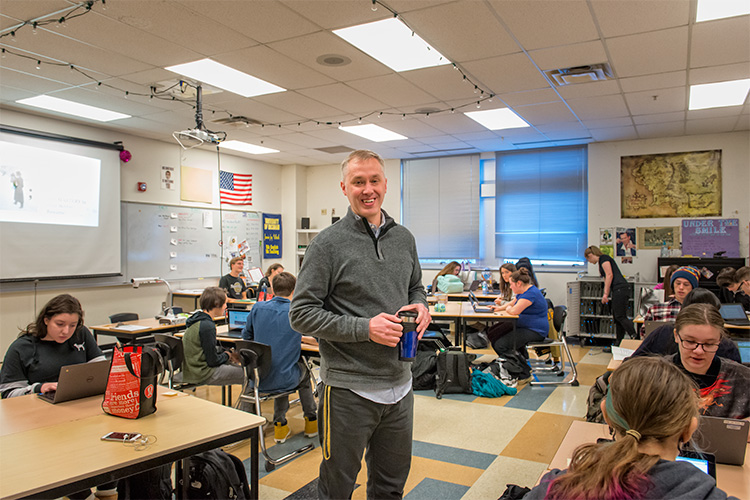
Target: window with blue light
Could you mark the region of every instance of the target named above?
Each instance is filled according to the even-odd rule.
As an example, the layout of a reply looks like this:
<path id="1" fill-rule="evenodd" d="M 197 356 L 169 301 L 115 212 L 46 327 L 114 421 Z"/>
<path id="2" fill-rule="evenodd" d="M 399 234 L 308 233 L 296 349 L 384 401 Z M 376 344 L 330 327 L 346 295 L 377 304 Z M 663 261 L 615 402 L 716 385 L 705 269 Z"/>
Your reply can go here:
<path id="1" fill-rule="evenodd" d="M 507 152 L 497 152 L 495 164 L 496 172 L 495 257 L 500 261 L 515 261 L 521 257 L 528 257 L 532 262 L 553 265 L 580 265 L 584 264 L 583 253 L 588 244 L 587 147 L 577 147 Z M 612 189 L 616 195 L 617 186 L 613 184 Z"/>

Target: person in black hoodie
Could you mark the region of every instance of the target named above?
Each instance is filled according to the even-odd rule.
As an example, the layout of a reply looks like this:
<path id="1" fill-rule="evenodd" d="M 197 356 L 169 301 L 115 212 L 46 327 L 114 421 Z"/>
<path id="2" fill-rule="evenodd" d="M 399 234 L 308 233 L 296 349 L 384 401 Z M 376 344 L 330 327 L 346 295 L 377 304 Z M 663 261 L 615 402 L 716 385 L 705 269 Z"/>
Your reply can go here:
<path id="1" fill-rule="evenodd" d="M 675 461 L 681 444 L 689 440 L 698 426 L 699 404 L 691 379 L 669 360 L 661 357 L 640 357 L 629 360 L 611 374 L 609 392 L 601 404 L 605 419 L 614 431 L 614 441 L 582 445 L 575 450 L 570 466 L 565 472 L 555 468 L 545 475 L 537 486 L 524 496 L 524 500 L 560 500 L 573 498 L 587 500 L 614 498 L 715 500 L 731 498 L 716 486 L 715 480 L 690 463 Z"/>

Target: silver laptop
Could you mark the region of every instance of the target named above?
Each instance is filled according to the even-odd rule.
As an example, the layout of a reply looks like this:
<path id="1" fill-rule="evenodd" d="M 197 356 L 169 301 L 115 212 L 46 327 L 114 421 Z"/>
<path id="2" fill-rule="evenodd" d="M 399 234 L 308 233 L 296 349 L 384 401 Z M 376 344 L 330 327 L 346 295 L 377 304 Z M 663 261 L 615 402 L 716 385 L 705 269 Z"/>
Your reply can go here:
<path id="1" fill-rule="evenodd" d="M 645 336 L 647 336 L 655 330 L 660 327 L 674 322 L 662 321 L 658 321 L 646 320 L 644 322 Z"/>
<path id="2" fill-rule="evenodd" d="M 470 292 L 469 295 L 469 299 L 472 307 L 475 313 L 492 313 L 494 310 L 485 303 L 484 305 L 479 302 L 474 294 Z"/>
<path id="3" fill-rule="evenodd" d="M 100 361 L 70 365 L 61 367 L 57 385 L 57 391 L 39 394 L 39 398 L 54 404 L 101 394 L 105 393 L 111 361 L 109 359 Z"/>
<path id="4" fill-rule="evenodd" d="M 231 309 L 227 309 L 227 319 L 228 329 L 226 336 L 234 338 L 242 338 L 242 333 L 246 325 L 250 310 L 244 309 L 239 310 Z"/>
<path id="5" fill-rule="evenodd" d="M 694 434 L 692 440 L 697 451 L 705 452 L 715 455 L 717 463 L 742 466 L 744 462 L 750 422 L 745 420 L 705 416 L 700 416 L 698 431 Z"/>
<path id="6" fill-rule="evenodd" d="M 747 316 L 742 305 L 743 304 L 722 304 L 720 308 L 720 312 L 725 322 L 731 325 L 742 326 L 750 326 L 750 321 Z"/>

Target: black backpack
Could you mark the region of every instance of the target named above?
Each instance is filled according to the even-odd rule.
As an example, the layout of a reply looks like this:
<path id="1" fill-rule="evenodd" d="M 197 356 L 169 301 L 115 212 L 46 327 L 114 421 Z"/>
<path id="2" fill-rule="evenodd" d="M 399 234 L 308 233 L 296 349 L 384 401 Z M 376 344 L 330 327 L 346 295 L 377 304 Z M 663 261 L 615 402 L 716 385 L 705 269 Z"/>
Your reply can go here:
<path id="1" fill-rule="evenodd" d="M 250 498 L 249 485 L 244 465 L 240 459 L 219 449 L 215 449 L 190 457 L 188 499 L 230 499 L 244 500 Z"/>
<path id="2" fill-rule="evenodd" d="M 437 399 L 441 399 L 443 394 L 450 393 L 472 393 L 471 376 L 471 361 L 475 360 L 475 355 L 462 352 L 459 348 L 455 348 L 456 350 L 451 349 L 437 353 L 437 375 L 435 391 Z"/>
<path id="3" fill-rule="evenodd" d="M 420 341 L 414 362 L 412 364 L 412 384 L 414 390 L 423 390 L 434 389 L 436 385 L 437 364 L 436 361 L 437 357 L 435 351 L 421 346 L 425 346 Z"/>
<path id="4" fill-rule="evenodd" d="M 172 464 L 170 463 L 119 480 L 117 486 L 117 494 L 118 500 L 172 500 L 173 496 L 172 473 Z"/>

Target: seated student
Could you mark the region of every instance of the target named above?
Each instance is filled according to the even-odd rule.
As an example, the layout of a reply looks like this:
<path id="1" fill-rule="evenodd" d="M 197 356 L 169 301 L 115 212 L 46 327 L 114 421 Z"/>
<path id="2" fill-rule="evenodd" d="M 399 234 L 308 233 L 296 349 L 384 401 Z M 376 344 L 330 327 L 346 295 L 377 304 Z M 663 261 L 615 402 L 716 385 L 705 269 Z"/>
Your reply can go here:
<path id="1" fill-rule="evenodd" d="M 668 298 L 675 294 L 671 286 L 671 276 L 680 266 L 673 264 L 666 269 L 661 283 L 657 284 L 654 288 L 655 290 L 662 289 L 664 290 L 664 301 L 666 302 Z"/>
<path id="2" fill-rule="evenodd" d="M 750 311 L 750 296 L 740 290 L 740 286 L 741 282 L 738 278 L 738 271 L 730 267 L 726 267 L 719 272 L 716 279 L 716 283 L 720 287 L 719 296 L 721 303 L 740 303 L 745 311 Z"/>
<path id="3" fill-rule="evenodd" d="M 488 330 L 488 336 L 491 344 L 497 355 L 504 358 L 527 359 L 526 345 L 531 342 L 540 342 L 547 337 L 549 330 L 549 325 L 547 313 L 548 305 L 546 300 L 538 288 L 532 284 L 532 279 L 527 269 L 522 268 L 511 274 L 510 285 L 516 297 L 505 310 L 509 314 L 519 316 L 514 330 L 512 322 L 498 322 Z M 522 375 L 518 379 L 528 379 L 531 375 L 530 368 L 524 362 Z M 491 306 L 496 310 L 501 306 Z"/>
<path id="4" fill-rule="evenodd" d="M 509 263 L 505 263 L 500 268 L 500 296 L 495 300 L 495 304 L 499 306 L 496 310 L 500 311 L 504 310 L 514 297 L 513 291 L 510 286 L 510 278 L 513 273 L 517 271 L 516 265 Z"/>
<path id="5" fill-rule="evenodd" d="M 90 331 L 83 325 L 84 315 L 80 301 L 67 293 L 52 298 L 40 311 L 35 322 L 28 325 L 11 345 L 6 353 L 0 372 L 0 393 L 3 399 L 34 393 L 44 393 L 56 391 L 59 373 L 62 366 L 105 360 L 104 356 Z M 97 486 L 96 496 L 100 498 L 116 497 L 116 483 Z M 67 496 L 72 499 L 94 498 L 89 489 Z"/>
<path id="6" fill-rule="evenodd" d="M 683 301 L 689 292 L 698 287 L 700 274 L 697 268 L 690 266 L 682 266 L 673 273 L 670 279 L 670 284 L 675 294 L 671 298 L 665 297 L 665 302 L 651 306 L 646 313 L 644 317 L 644 321 L 673 321 L 680 310 Z M 641 339 L 645 336 L 645 326 L 642 326 L 640 332 Z"/>
<path id="7" fill-rule="evenodd" d="M 690 439 L 698 425 L 698 402 L 690 379 L 666 359 L 658 357 L 639 357 L 622 364 L 610 377 L 610 391 L 600 405 L 606 421 L 614 431 L 614 441 L 581 445 L 575 451 L 569 467 L 566 471 L 555 469 L 544 475 L 539 484 L 524 496 L 524 500 L 661 499 L 726 499 L 728 495 L 716 487 L 715 479 L 689 463 L 675 461 L 682 443 Z"/>
<path id="8" fill-rule="evenodd" d="M 291 328 L 289 321 L 290 303 L 297 280 L 291 273 L 282 272 L 273 277 L 272 282 L 275 296 L 269 301 L 257 303 L 250 312 L 243 333 L 243 339 L 256 341 L 271 346 L 272 364 L 270 374 L 262 380 L 258 390 L 265 392 L 283 391 L 298 389 L 305 419 L 305 436 L 313 437 L 318 435 L 317 420 L 317 406 L 313 396 L 307 367 L 300 360 L 302 340 L 314 345 L 318 343 L 311 337 L 305 337 Z M 289 406 L 288 398 L 274 398 L 274 438 L 277 443 L 284 443 L 291 433 L 286 417 Z"/>
<path id="9" fill-rule="evenodd" d="M 240 276 L 244 269 L 244 259 L 241 257 L 235 257 L 230 260 L 230 273 L 220 278 L 219 287 L 226 291 L 228 296 L 233 299 L 247 299 L 247 292 L 248 288 L 243 278 Z"/>
<path id="10" fill-rule="evenodd" d="M 278 263 L 276 263 L 269 266 L 263 278 L 262 277 L 258 284 L 258 289 L 259 293 L 265 287 L 268 292 L 272 292 L 272 281 L 275 276 L 284 271 L 284 267 Z"/>
<path id="11" fill-rule="evenodd" d="M 456 261 L 451 261 L 440 271 L 438 273 L 433 280 L 431 290 L 433 294 L 438 292 L 451 293 L 456 293 L 463 290 L 464 285 L 458 275 L 461 271 L 461 264 Z M 462 290 L 458 290 L 459 285 Z M 441 277 L 445 277 L 442 280 Z"/>
<path id="12" fill-rule="evenodd" d="M 674 340 L 678 345 L 678 353 L 672 356 L 673 362 L 690 376 L 698 387 L 701 401 L 700 408 L 701 414 L 710 416 L 739 419 L 748 419 L 750 415 L 750 368 L 725 358 L 715 356 L 721 341 L 725 334 L 723 319 L 716 308 L 708 304 L 691 304 L 680 311 L 675 322 Z"/>
<path id="13" fill-rule="evenodd" d="M 201 309 L 188 318 L 186 322 L 186 330 L 182 339 L 184 354 L 180 382 L 210 385 L 224 385 L 235 384 L 242 385 L 244 381 L 244 372 L 240 364 L 239 354 L 233 351 L 227 351 L 219 345 L 216 336 L 216 327 L 213 317 L 225 315 L 227 298 L 223 289 L 216 287 L 207 287 L 200 296 L 199 301 Z"/>
<path id="14" fill-rule="evenodd" d="M 530 259 L 526 257 L 522 257 L 515 265 L 516 268 L 520 270 L 522 268 L 527 269 L 531 278 L 531 282 L 535 287 L 539 288 L 539 284 L 535 275 Z"/>
<path id="15" fill-rule="evenodd" d="M 632 356 L 640 356 L 649 354 L 668 355 L 672 355 L 678 352 L 678 346 L 674 339 L 674 322 L 670 322 L 659 327 L 650 333 L 636 350 Z M 685 298 L 682 305 L 683 308 L 691 304 L 700 303 L 704 303 L 712 305 L 718 309 L 721 305 L 715 294 L 709 290 L 704 288 L 696 288 L 689 293 Z M 735 343 L 727 338 L 722 338 L 718 349 L 715 356 L 723 357 L 741 363 L 740 353 Z"/>

